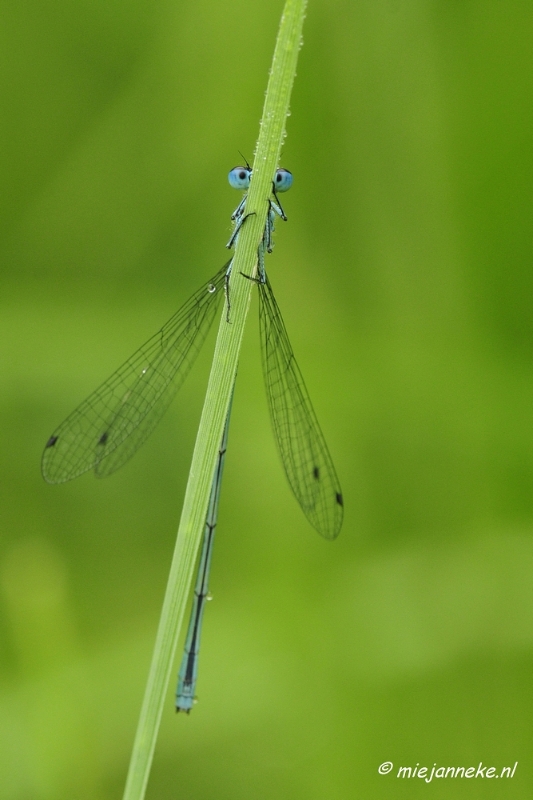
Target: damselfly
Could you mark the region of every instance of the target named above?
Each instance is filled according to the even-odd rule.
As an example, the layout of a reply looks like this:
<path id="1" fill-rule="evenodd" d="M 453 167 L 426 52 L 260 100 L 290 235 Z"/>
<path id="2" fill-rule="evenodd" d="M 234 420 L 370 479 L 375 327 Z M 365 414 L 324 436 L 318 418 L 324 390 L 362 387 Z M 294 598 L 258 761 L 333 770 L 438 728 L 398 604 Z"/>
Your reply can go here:
<path id="1" fill-rule="evenodd" d="M 134 454 L 156 426 L 184 381 L 206 337 L 216 312 L 219 296 L 226 294 L 226 318 L 229 324 L 230 303 L 228 280 L 232 266 L 231 259 L 186 302 L 174 316 L 76 409 L 64 421 L 49 438 L 42 457 L 42 473 L 46 481 L 53 484 L 66 482 L 92 469 L 99 478 L 112 474 Z M 277 169 L 272 185 L 272 198 L 268 199 L 267 220 L 258 252 L 258 277 L 254 278 L 259 288 L 262 362 L 271 420 L 285 473 L 292 490 L 309 522 L 325 538 L 334 539 L 340 531 L 343 515 L 342 493 L 330 455 L 293 352 L 265 267 L 265 254 L 272 251 L 275 218 L 287 219 L 277 195 L 292 186 L 292 174 L 287 170 Z M 187 687 L 185 691 L 178 690 L 177 707 L 190 710 L 189 700 L 180 705 L 180 695 L 192 700 L 197 666 L 197 653 L 211 554 L 216 517 L 229 419 L 229 411 L 213 482 L 197 587 L 201 601 L 194 602 L 187 640 L 193 647 L 186 648 L 179 684 Z M 234 167 L 228 175 L 232 188 L 247 190 L 250 184 L 251 167 Z M 227 247 L 233 248 L 246 217 L 246 193 L 232 216 L 234 229 Z"/>

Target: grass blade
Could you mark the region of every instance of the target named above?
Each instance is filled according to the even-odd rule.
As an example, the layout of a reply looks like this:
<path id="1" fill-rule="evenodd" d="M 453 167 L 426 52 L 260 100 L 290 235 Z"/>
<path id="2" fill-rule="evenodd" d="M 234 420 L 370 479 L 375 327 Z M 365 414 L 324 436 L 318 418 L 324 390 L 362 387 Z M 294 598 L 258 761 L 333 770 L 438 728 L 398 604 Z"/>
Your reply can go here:
<path id="1" fill-rule="evenodd" d="M 240 273 L 254 274 L 257 264 L 257 249 L 262 237 L 268 208 L 266 200 L 271 195 L 271 182 L 279 160 L 300 45 L 306 0 L 286 0 L 276 42 L 245 212 L 251 214 L 239 235 L 230 282 L 231 304 L 231 324 L 227 324 L 225 310 L 222 314 L 208 386 L 195 446 L 176 542 L 150 669 L 125 787 L 124 800 L 142 800 L 145 794 L 166 693 L 174 662 L 175 653 L 187 599 L 192 585 L 194 567 L 202 536 L 216 460 L 231 396 L 253 283 L 243 279 Z"/>

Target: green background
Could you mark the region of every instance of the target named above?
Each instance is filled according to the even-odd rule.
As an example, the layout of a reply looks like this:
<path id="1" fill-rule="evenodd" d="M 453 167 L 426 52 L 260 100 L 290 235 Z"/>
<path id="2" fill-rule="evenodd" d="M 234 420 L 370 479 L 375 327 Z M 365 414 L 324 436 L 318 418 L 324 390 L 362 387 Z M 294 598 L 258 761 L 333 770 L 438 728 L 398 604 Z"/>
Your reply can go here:
<path id="1" fill-rule="evenodd" d="M 174 715 L 170 688 L 147 797 L 151 800 L 336 800 L 391 797 L 530 798 L 533 697 L 533 381 L 532 158 L 533 6 L 520 0 L 310 0 L 282 163 L 295 173 L 294 187 L 284 202 L 290 223 L 279 223 L 268 271 L 344 488 L 346 515 L 340 539 L 330 544 L 311 531 L 285 483 L 269 425 L 261 373 L 254 297 L 239 372 L 211 585 L 215 600 L 207 609 L 197 704 L 191 716 Z M 62 487 L 45 485 L 38 470 L 42 447 L 55 426 L 222 265 L 237 195 L 227 184 L 227 171 L 253 152 L 282 2 L 66 0 L 3 2 L 0 53 L 3 107 L 1 115 L 0 396 L 0 599 L 1 603 L 0 792 L 4 800 L 108 800 L 121 797 L 180 512 L 213 339 L 154 436 L 122 471 L 100 483 L 90 474 Z M 513 780 L 396 779 L 398 766 L 477 766 L 479 762 L 499 768 L 519 762 Z M 392 774 L 377 774 L 384 761 L 394 762 Z"/>

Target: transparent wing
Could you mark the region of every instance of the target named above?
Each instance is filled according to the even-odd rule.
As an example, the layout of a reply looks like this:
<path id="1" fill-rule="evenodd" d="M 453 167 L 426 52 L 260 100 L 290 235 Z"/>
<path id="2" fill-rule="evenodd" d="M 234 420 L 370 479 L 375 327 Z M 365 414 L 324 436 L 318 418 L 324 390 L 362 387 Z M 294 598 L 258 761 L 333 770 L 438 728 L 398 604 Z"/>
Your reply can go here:
<path id="1" fill-rule="evenodd" d="M 56 430 L 47 442 L 42 459 L 42 473 L 46 481 L 54 484 L 68 481 L 93 468 L 99 477 L 111 474 L 133 455 L 157 424 L 185 379 L 200 349 L 215 315 L 219 297 L 222 293 L 228 262 L 209 282 L 205 284 L 175 313 L 173 317 L 75 410 L 66 419 Z"/>
<path id="2" fill-rule="evenodd" d="M 339 533 L 343 518 L 343 498 L 336 472 L 297 363 L 277 304 L 267 276 L 265 284 L 258 284 L 260 296 L 260 325 L 262 348 L 263 369 L 271 418 L 284 469 L 291 488 L 308 520 L 321 535 L 328 539 L 334 539 Z"/>

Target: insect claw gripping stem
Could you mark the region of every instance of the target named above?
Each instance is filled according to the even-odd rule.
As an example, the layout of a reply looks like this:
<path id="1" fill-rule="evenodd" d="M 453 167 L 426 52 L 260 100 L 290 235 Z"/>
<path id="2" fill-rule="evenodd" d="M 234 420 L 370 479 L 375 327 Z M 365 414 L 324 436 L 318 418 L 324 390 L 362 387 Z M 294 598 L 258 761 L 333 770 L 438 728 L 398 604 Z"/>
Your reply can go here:
<path id="1" fill-rule="evenodd" d="M 231 219 L 233 220 L 237 220 L 236 224 L 229 241 L 226 246 L 227 249 L 232 249 L 236 241 L 239 232 L 242 226 L 248 217 L 256 214 L 256 212 L 250 212 L 241 217 L 240 216 L 240 211 L 242 211 L 243 206 L 246 199 L 245 197 L 234 214 Z"/>
<path id="2" fill-rule="evenodd" d="M 226 246 L 230 250 L 235 243 L 240 230 L 247 218 L 255 214 L 257 212 L 250 212 L 241 217 L 240 214 L 243 209 L 246 198 L 245 196 L 231 218 L 233 220 L 238 219 L 231 237 Z M 226 308 L 226 320 L 228 324 L 231 324 L 230 317 L 230 311 L 231 307 L 229 286 L 229 282 L 232 266 L 232 261 L 231 261 L 226 272 L 224 288 L 225 288 Z"/>

